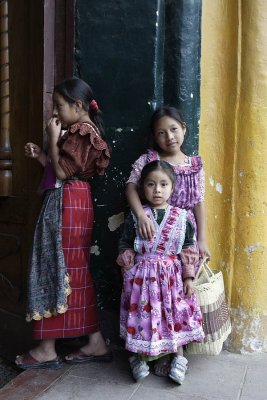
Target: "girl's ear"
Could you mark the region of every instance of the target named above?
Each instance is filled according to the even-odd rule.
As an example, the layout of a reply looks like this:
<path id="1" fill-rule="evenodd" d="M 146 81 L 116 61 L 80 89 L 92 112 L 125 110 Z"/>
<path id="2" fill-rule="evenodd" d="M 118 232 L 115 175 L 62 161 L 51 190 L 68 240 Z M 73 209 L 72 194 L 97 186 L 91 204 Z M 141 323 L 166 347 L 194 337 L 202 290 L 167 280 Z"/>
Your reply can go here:
<path id="1" fill-rule="evenodd" d="M 81 100 L 77 100 L 75 103 L 76 109 L 76 111 L 81 111 L 83 108 L 83 102 Z"/>

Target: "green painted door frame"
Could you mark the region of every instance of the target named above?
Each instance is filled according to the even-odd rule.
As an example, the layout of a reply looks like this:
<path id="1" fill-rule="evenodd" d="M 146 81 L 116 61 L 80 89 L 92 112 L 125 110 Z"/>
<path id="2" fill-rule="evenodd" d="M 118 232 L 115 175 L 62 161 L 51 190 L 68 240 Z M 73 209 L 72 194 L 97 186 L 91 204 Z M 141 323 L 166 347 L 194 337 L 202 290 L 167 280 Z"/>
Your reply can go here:
<path id="1" fill-rule="evenodd" d="M 198 153 L 199 90 L 200 82 L 200 40 L 201 0 L 134 0 L 130 1 L 120 0 L 113 1 L 107 0 L 76 0 L 76 26 L 75 69 L 76 75 L 87 81 L 92 87 L 105 119 L 107 136 L 112 149 L 112 161 L 105 177 L 93 179 L 93 196 L 95 207 L 95 226 L 91 262 L 97 288 L 99 309 L 103 311 L 106 331 L 112 336 L 115 314 L 118 318 L 121 277 L 115 262 L 117 254 L 117 244 L 120 224 L 127 206 L 124 194 L 125 182 L 129 174 L 132 162 L 148 147 L 149 125 L 150 117 L 155 108 L 163 104 L 171 104 L 180 108 L 188 124 L 190 133 L 185 148 L 188 154 Z"/>

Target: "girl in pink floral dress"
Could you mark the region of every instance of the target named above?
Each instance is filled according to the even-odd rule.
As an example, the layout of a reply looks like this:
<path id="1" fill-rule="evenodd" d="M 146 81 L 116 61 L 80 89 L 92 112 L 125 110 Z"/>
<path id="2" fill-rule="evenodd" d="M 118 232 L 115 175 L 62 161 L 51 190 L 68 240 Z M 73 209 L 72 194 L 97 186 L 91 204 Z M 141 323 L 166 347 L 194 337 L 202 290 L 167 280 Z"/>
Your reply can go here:
<path id="1" fill-rule="evenodd" d="M 134 379 L 138 381 L 146 377 L 149 373 L 149 367 L 147 362 L 171 353 L 173 357 L 168 374 L 171 379 L 180 384 L 183 382 L 187 366 L 187 360 L 183 355 L 183 346 L 193 341 L 202 341 L 204 337 L 201 313 L 196 297 L 193 292 L 193 281 L 195 274 L 195 265 L 198 255 L 193 241 L 194 229 L 187 217 L 186 211 L 179 208 L 170 206 L 167 202 L 174 189 L 175 175 L 171 166 L 166 161 L 153 161 L 143 168 L 140 181 L 140 188 L 147 204 L 143 206 L 143 211 L 153 225 L 155 232 L 151 240 L 144 239 L 140 236 L 137 226 L 137 220 L 132 212 L 126 219 L 123 233 L 119 243 L 120 253 L 116 262 L 123 268 L 123 287 L 121 299 L 120 330 L 121 337 L 125 340 L 125 348 L 135 354 L 129 359 Z"/>
<path id="2" fill-rule="evenodd" d="M 152 116 L 150 126 L 151 130 L 152 148 L 150 148 L 134 162 L 130 176 L 127 182 L 126 195 L 131 209 L 136 217 L 138 229 L 141 236 L 145 239 L 152 239 L 154 232 L 154 225 L 144 212 L 139 195 L 138 188 L 138 184 L 142 168 L 148 163 L 154 160 L 163 160 L 168 162 L 173 167 L 175 174 L 175 182 L 174 189 L 168 202 L 173 206 L 187 210 L 188 217 L 192 223 L 195 230 L 194 241 L 198 254 L 195 264 L 195 271 L 197 271 L 199 264 L 199 257 L 205 257 L 210 258 L 210 253 L 207 247 L 205 235 L 205 207 L 204 203 L 205 179 L 201 156 L 188 156 L 184 153 L 183 148 L 184 139 L 187 133 L 187 126 L 178 110 L 175 107 L 165 106 L 155 111 Z M 169 362 L 168 357 L 162 358 L 155 365 L 155 374 L 161 376 L 167 376 L 169 368 Z"/>
<path id="3" fill-rule="evenodd" d="M 186 124 L 177 109 L 169 106 L 165 106 L 155 111 L 151 119 L 152 148 L 148 149 L 146 153 L 140 156 L 133 164 L 131 174 L 127 182 L 127 186 L 126 193 L 129 204 L 137 219 L 139 231 L 142 237 L 146 239 L 151 238 L 154 232 L 154 226 L 148 218 L 143 210 L 138 191 L 138 183 L 142 168 L 148 163 L 154 160 L 164 160 L 171 164 L 175 172 L 175 182 L 174 189 L 170 198 L 169 203 L 174 206 L 187 210 L 189 218 L 193 224 L 195 229 L 195 243 L 201 257 L 210 257 L 210 253 L 206 245 L 205 230 L 205 212 L 204 203 L 205 181 L 202 160 L 200 156 L 187 156 L 184 152 L 182 148 L 187 131 Z"/>

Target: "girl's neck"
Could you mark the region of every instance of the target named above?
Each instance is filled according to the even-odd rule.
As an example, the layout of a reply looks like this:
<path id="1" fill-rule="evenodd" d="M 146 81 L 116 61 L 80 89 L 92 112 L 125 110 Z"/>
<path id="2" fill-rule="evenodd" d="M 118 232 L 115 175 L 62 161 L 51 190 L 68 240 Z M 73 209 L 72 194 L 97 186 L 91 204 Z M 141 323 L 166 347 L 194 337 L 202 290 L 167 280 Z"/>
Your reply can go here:
<path id="1" fill-rule="evenodd" d="M 84 115 L 83 117 L 82 115 L 76 123 L 89 123 L 93 124 L 93 123 L 89 117 L 89 115 Z"/>
<path id="2" fill-rule="evenodd" d="M 69 128 L 74 125 L 77 124 L 85 123 L 92 124 L 93 126 L 95 125 L 91 120 L 89 117 L 90 116 L 85 116 L 78 119 L 78 120 L 74 122 L 70 125 L 67 127 Z"/>
<path id="3" fill-rule="evenodd" d="M 174 153 L 159 152 L 159 155 L 162 161 L 163 160 L 168 161 L 175 164 L 182 164 L 187 162 L 188 158 L 180 149 L 179 151 L 178 151 Z"/>
<path id="4" fill-rule="evenodd" d="M 148 203 L 148 205 L 150 208 L 159 209 L 167 209 L 169 205 L 167 202 L 165 202 L 159 205 L 154 205 L 150 203 Z"/>

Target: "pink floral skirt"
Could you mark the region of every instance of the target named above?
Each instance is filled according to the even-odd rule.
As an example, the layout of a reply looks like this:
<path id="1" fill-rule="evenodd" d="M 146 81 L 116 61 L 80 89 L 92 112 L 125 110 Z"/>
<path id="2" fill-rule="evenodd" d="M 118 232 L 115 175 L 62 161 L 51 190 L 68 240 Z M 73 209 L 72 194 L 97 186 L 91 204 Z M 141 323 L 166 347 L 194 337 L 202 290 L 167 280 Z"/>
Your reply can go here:
<path id="1" fill-rule="evenodd" d="M 123 287 L 121 299 L 120 322 L 120 335 L 125 341 L 125 346 L 127 350 L 147 356 L 156 356 L 162 353 L 176 353 L 179 347 L 187 344 L 193 341 L 202 341 L 204 338 L 204 333 L 202 327 L 202 318 L 199 306 L 195 294 L 189 298 L 185 298 L 183 289 L 182 274 L 182 270 L 180 262 L 176 256 L 163 256 L 159 254 L 147 254 L 143 255 L 137 255 L 135 266 L 123 274 Z"/>

